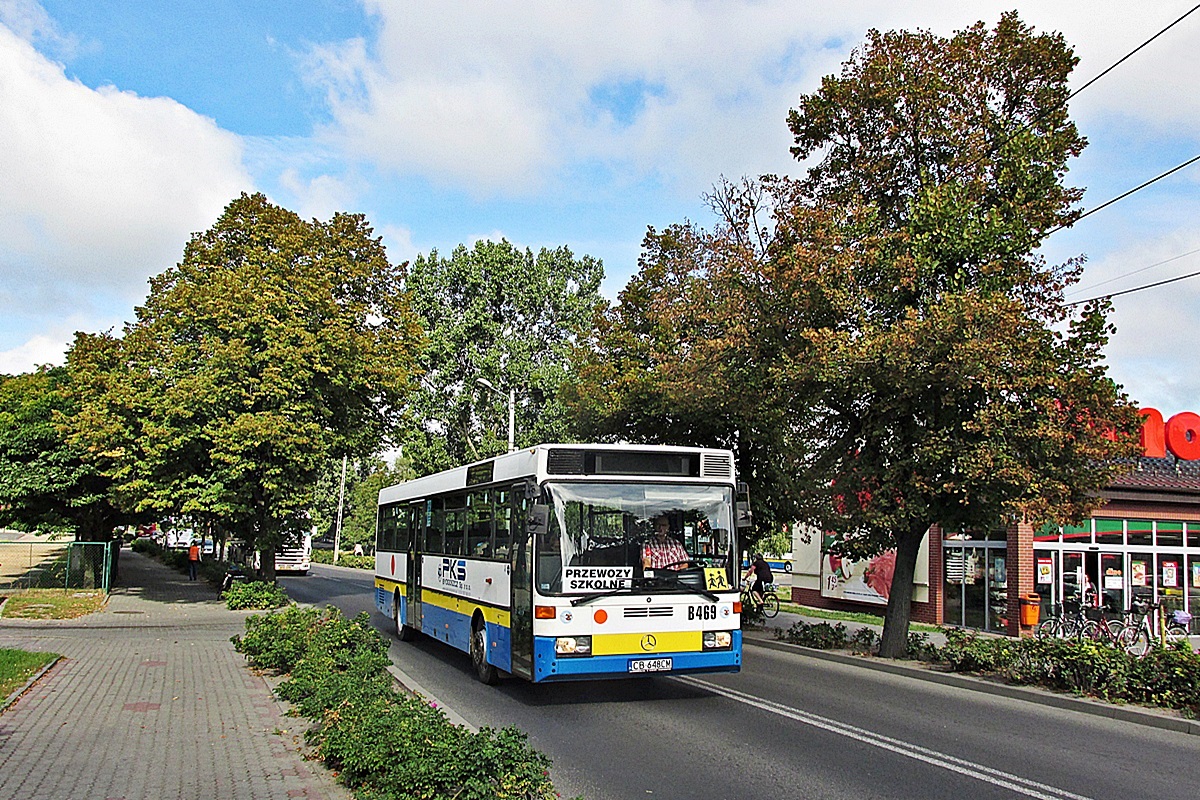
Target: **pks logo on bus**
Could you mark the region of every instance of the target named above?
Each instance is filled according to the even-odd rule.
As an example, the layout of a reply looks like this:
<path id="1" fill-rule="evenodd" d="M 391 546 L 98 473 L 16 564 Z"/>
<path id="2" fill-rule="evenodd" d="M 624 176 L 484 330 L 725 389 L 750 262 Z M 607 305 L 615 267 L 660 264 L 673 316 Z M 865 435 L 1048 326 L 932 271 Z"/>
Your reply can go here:
<path id="1" fill-rule="evenodd" d="M 465 581 L 467 573 L 465 560 L 461 559 L 443 558 L 440 566 L 438 570 L 438 578 L 453 581 Z"/>

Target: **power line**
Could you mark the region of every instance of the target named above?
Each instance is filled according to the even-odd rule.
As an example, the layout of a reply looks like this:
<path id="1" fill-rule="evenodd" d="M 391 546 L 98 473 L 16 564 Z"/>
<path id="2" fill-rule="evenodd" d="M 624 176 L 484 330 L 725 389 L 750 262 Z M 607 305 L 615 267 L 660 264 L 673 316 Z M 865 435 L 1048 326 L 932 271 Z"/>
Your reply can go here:
<path id="1" fill-rule="evenodd" d="M 1072 92 L 1065 100 L 1064 104 L 1104 76 L 1152 42 L 1167 31 L 1200 8 L 1200 3 L 1192 8 L 1133 50 L 1090 80 L 1078 89 Z"/>
<path id="2" fill-rule="evenodd" d="M 1078 294 L 1085 291 L 1089 291 L 1099 287 L 1149 270 L 1200 252 L 1200 247 L 1199 248 L 1174 256 L 1138 269 L 1118 275 L 1110 279 L 1071 290 L 1068 294 Z"/>
<path id="3" fill-rule="evenodd" d="M 1196 155 L 1187 161 L 1125 192 L 1120 195 L 1105 202 L 1100 205 L 1086 211 L 1069 224 L 1069 226 L 1115 203 L 1192 164 L 1200 160 L 1200 155 Z M 1068 226 L 1065 222 L 1048 230 L 1045 235 L 1049 235 Z"/>
<path id="4" fill-rule="evenodd" d="M 1176 282 L 1195 277 L 1200 276 L 1200 271 L 1198 271 L 1173 278 L 1109 294 L 1096 296 L 1090 299 L 1065 303 L 1064 306 L 1067 307 L 1082 305 L 1102 299 L 1109 299 Z"/>

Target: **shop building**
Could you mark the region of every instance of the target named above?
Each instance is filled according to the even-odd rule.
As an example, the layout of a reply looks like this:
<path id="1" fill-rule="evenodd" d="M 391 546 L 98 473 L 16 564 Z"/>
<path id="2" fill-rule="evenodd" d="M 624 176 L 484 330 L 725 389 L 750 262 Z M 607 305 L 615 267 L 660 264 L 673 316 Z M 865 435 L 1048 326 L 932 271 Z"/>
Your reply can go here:
<path id="1" fill-rule="evenodd" d="M 1079 602 L 1085 587 L 1092 586 L 1109 609 L 1122 611 L 1136 598 L 1162 602 L 1166 609 L 1192 613 L 1192 634 L 1200 634 L 1200 416 L 1186 411 L 1165 422 L 1155 409 L 1143 409 L 1142 455 L 1130 469 L 1101 492 L 1104 504 L 1078 525 L 1035 527 L 1022 522 L 984 532 L 967 533 L 930 528 L 918 557 L 912 608 L 913 621 L 965 627 L 1017 636 L 1030 630 L 1019 614 L 1020 598 L 1038 605 L 1044 617 L 1056 603 Z M 850 562 L 828 554 L 826 538 L 814 531 L 797 528 L 793 532 L 792 601 L 811 606 L 854 611 L 886 605 L 895 553 L 884 554 L 868 562 Z"/>

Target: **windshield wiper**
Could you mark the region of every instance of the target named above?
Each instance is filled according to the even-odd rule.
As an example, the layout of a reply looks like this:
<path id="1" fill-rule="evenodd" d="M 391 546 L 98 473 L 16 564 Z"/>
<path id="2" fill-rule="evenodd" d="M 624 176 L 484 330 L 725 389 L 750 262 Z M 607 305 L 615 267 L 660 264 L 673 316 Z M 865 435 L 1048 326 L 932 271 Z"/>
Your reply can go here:
<path id="1" fill-rule="evenodd" d="M 614 596 L 628 592 L 631 588 L 621 588 L 592 594 L 572 599 L 571 604 L 573 607 L 590 603 L 600 599 Z"/>
<path id="2" fill-rule="evenodd" d="M 656 571 L 654 577 L 646 580 L 661 583 L 701 595 L 713 602 L 720 602 L 720 597 L 714 593 L 704 588 L 692 586 L 685 583 L 676 575 L 670 574 L 661 574 L 661 571 Z"/>

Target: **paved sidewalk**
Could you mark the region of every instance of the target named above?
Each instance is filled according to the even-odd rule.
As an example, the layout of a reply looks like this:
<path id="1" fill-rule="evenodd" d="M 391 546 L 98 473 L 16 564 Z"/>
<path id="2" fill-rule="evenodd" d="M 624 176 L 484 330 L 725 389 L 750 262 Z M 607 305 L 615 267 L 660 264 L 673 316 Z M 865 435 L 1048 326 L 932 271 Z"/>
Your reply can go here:
<path id="1" fill-rule="evenodd" d="M 37 798 L 41 800 L 162 800 L 166 798 L 347 800 L 352 796 L 318 763 L 305 761 L 301 752 L 303 719 L 284 716 L 285 705 L 274 697 L 266 679 L 253 673 L 228 640 L 244 630 L 245 612 L 229 612 L 206 583 L 193 581 L 149 558 L 125 550 L 121 552 L 119 585 L 102 612 L 75 620 L 53 621 L 0 620 L 0 646 L 59 653 L 66 656 L 0 716 L 0 798 Z"/>

